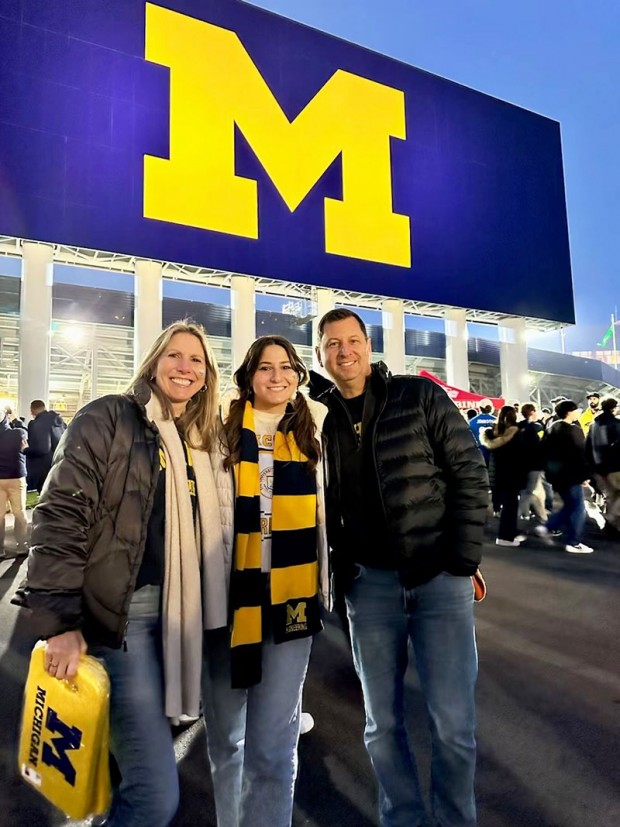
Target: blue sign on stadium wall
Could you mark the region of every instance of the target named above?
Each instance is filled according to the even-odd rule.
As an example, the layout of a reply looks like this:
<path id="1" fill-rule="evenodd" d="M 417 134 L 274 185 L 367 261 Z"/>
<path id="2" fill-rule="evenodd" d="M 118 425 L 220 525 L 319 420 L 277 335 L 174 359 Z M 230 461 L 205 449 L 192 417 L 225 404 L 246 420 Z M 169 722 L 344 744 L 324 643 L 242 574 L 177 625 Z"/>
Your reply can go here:
<path id="1" fill-rule="evenodd" d="M 317 285 L 572 322 L 574 315 L 559 123 L 235 0 L 105 0 L 2 0 L 0 12 L 0 234 L 135 255 Z"/>

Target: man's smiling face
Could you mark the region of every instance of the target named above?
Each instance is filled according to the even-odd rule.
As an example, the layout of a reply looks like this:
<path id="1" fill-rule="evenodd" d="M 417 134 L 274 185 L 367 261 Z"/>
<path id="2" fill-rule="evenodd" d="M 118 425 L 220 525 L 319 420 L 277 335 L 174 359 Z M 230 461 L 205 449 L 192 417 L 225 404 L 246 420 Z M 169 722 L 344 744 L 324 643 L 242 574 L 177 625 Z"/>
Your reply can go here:
<path id="1" fill-rule="evenodd" d="M 370 339 L 366 338 L 357 320 L 351 316 L 341 320 L 330 322 L 325 325 L 318 350 L 321 363 L 342 394 L 347 397 L 359 396 L 364 390 L 366 378 L 370 373 L 371 345 Z"/>

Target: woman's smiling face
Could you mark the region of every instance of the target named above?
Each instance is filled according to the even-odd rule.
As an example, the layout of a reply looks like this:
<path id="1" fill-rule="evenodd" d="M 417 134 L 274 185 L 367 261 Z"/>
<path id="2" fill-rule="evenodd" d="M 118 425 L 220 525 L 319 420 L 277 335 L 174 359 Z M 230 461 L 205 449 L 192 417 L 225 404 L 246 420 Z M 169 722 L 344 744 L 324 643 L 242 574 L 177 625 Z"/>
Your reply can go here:
<path id="1" fill-rule="evenodd" d="M 155 381 L 158 387 L 170 402 L 175 417 L 182 415 L 190 399 L 203 388 L 205 383 L 206 363 L 206 357 L 202 344 L 198 338 L 192 334 L 184 332 L 180 332 L 173 335 L 158 361 L 155 370 Z"/>
<path id="2" fill-rule="evenodd" d="M 266 346 L 261 354 L 258 366 L 252 378 L 252 387 L 254 394 L 253 404 L 256 409 L 276 413 L 284 412 L 287 404 L 296 391 L 299 383 L 299 378 L 295 369 L 291 364 L 286 350 L 280 345 L 272 344 Z"/>

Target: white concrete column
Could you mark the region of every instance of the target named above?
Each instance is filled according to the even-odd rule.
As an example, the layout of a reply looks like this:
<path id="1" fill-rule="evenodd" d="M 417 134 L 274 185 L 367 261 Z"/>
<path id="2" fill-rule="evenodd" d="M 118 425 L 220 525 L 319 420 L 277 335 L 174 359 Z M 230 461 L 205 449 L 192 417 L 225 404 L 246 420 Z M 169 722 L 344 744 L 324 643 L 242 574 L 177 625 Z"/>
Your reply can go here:
<path id="1" fill-rule="evenodd" d="M 392 374 L 404 375 L 406 371 L 405 364 L 405 329 L 404 308 L 403 301 L 396 299 L 387 299 L 382 302 L 383 349 L 384 360 Z"/>
<path id="2" fill-rule="evenodd" d="M 527 402 L 530 398 L 530 383 L 528 371 L 528 363 L 525 318 L 504 318 L 499 325 L 500 365 L 502 396 L 509 401 Z"/>
<path id="3" fill-rule="evenodd" d="M 162 283 L 162 264 L 156 261 L 148 260 L 136 260 L 135 265 L 134 288 L 135 301 L 134 310 L 134 367 L 137 367 L 148 349 L 162 331 L 163 310 Z"/>
<path id="4" fill-rule="evenodd" d="M 241 364 L 249 346 L 256 340 L 255 283 L 253 279 L 246 276 L 234 275 L 231 280 L 231 365 L 233 374 Z"/>
<path id="5" fill-rule="evenodd" d="M 468 359 L 468 338 L 466 310 L 454 308 L 445 311 L 444 318 L 446 349 L 446 366 L 447 384 L 469 391 L 470 387 Z"/>
<path id="6" fill-rule="evenodd" d="M 22 270 L 20 312 L 20 335 L 18 413 L 28 419 L 31 400 L 42 399 L 49 406 L 49 394 L 52 300 L 53 266 L 53 246 L 26 242 L 22 246 Z"/>
<path id="7" fill-rule="evenodd" d="M 312 321 L 312 346 L 313 350 L 312 363 L 312 369 L 326 375 L 319 363 L 316 353 L 316 347 L 319 343 L 318 329 L 318 325 L 323 315 L 333 309 L 335 305 L 333 290 L 324 288 L 317 288 L 315 292 L 316 296 L 316 300 L 314 303 L 314 317 Z"/>

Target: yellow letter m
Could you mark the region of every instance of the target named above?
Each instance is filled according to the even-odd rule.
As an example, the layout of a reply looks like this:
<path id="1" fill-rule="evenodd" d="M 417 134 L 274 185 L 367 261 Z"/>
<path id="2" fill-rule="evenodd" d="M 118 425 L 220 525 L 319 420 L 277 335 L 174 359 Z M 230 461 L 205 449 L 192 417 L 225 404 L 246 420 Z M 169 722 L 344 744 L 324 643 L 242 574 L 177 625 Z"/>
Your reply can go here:
<path id="1" fill-rule="evenodd" d="M 411 256 L 409 217 L 392 211 L 392 182 L 390 138 L 406 138 L 404 92 L 338 69 L 291 123 L 239 39 L 235 32 L 148 3 L 146 9 L 146 59 L 170 68 L 170 158 L 144 156 L 144 217 L 255 239 L 259 237 L 257 181 L 235 175 L 234 126 L 238 127 L 291 212 L 295 211 L 328 167 L 341 155 L 343 200 L 324 198 L 325 249 L 328 253 L 409 268 Z"/>
<path id="2" fill-rule="evenodd" d="M 306 601 L 301 601 L 295 606 L 288 604 L 286 606 L 287 616 L 286 625 L 289 626 L 295 623 L 298 624 L 304 624 L 307 622 L 306 615 Z"/>

